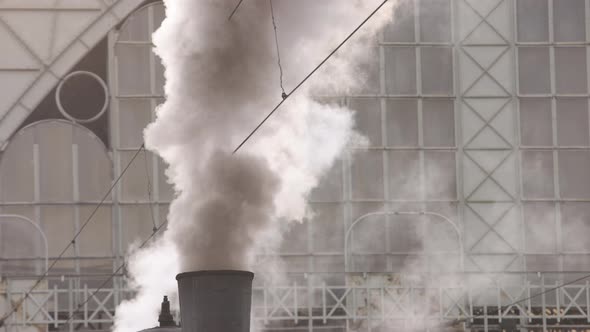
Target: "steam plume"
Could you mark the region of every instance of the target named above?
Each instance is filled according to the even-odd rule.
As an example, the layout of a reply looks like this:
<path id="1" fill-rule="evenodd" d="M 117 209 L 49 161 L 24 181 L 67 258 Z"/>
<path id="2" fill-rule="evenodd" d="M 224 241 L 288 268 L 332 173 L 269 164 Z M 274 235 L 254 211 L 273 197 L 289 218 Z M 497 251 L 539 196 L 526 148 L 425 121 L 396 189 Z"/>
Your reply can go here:
<path id="1" fill-rule="evenodd" d="M 165 0 L 167 18 L 154 36 L 155 51 L 160 57 L 166 69 L 166 102 L 157 108 L 157 120 L 145 130 L 146 146 L 161 156 L 169 166 L 166 173 L 178 194 L 170 207 L 168 230 L 154 245 L 133 255 L 129 267 L 138 295 L 134 300 L 123 303 L 117 310 L 115 331 L 134 331 L 153 326 L 161 294 L 174 292 L 174 274 L 180 271 L 203 269 L 253 269 L 255 255 L 276 248 L 281 238 L 282 220 L 299 220 L 306 215 L 306 197 L 319 179 L 330 167 L 354 134 L 353 112 L 344 107 L 317 103 L 310 95 L 319 92 L 342 95 L 364 83 L 358 64 L 371 55 L 370 48 L 361 44 L 370 39 L 390 18 L 393 9 L 385 7 L 368 28 L 361 31 L 355 45 L 350 45 L 337 54 L 318 75 L 289 99 L 275 116 L 235 156 L 230 153 L 258 122 L 280 99 L 277 62 L 269 3 L 265 1 L 245 1 L 229 23 L 227 17 L 235 5 L 234 0 Z M 304 0 L 274 0 L 286 88 L 288 92 L 379 4 L 380 0 L 330 1 Z M 151 256 L 157 252 L 171 257 L 160 265 Z M 144 317 L 154 317 L 153 323 Z"/>

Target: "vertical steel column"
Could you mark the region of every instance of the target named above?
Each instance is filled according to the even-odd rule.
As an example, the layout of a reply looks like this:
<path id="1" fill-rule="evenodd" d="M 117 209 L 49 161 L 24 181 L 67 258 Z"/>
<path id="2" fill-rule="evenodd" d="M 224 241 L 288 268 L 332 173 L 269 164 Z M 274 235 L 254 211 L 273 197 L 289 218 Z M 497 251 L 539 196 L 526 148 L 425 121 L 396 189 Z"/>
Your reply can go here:
<path id="1" fill-rule="evenodd" d="M 53 327 L 54 325 L 54 329 L 57 329 L 59 325 L 59 315 L 58 317 L 59 310 L 58 306 L 59 300 L 59 294 L 57 286 L 57 284 L 54 284 L 53 290 L 54 294 L 54 299 L 53 304 L 54 314 L 53 318 L 54 322 Z"/>
<path id="2" fill-rule="evenodd" d="M 586 67 L 587 71 L 586 75 L 587 85 L 587 92 L 586 90 L 587 95 L 590 95 L 590 45 L 590 29 L 590 0 L 585 0 L 585 40 L 586 48 L 585 46 L 586 52 Z M 589 130 L 588 143 L 590 146 L 590 98 L 588 98 L 587 101 L 588 126 Z M 588 304 L 590 307 L 590 302 Z"/>
<path id="3" fill-rule="evenodd" d="M 542 313 L 542 323 L 543 331 L 547 331 L 546 302 L 545 283 L 545 279 L 544 274 L 541 279 L 541 293 L 542 309 L 541 307 Z"/>
<path id="4" fill-rule="evenodd" d="M 559 174 L 559 145 L 557 137 L 557 129 L 556 80 L 555 49 L 554 30 L 553 0 L 548 0 L 548 27 L 550 59 L 551 114 L 552 130 L 552 145 L 553 167 L 553 176 L 554 192 L 556 219 L 556 245 L 559 256 L 559 270 L 563 271 L 563 250 L 561 238 L 561 225 L 562 221 L 561 214 L 561 200 Z"/>
<path id="5" fill-rule="evenodd" d="M 81 226 L 80 214 L 80 210 L 79 179 L 78 149 L 79 146 L 72 141 L 71 151 L 72 153 L 72 187 L 74 206 L 74 234 L 77 234 Z M 76 274 L 80 275 L 81 271 L 80 262 L 81 259 L 80 254 L 80 237 L 76 238 L 78 239 L 73 240 L 74 261 Z M 72 139 L 75 131 L 75 126 L 72 129 Z M 78 278 L 76 283 L 80 283 L 80 279 Z M 78 296 L 76 300 L 80 300 Z"/>
<path id="6" fill-rule="evenodd" d="M 74 325 L 75 317 L 73 316 L 74 312 L 74 291 L 75 287 L 73 284 L 73 280 L 69 278 L 68 283 L 68 290 L 67 294 L 68 300 L 68 317 L 72 317 L 73 318 L 69 320 L 69 332 L 74 332 Z"/>
<path id="7" fill-rule="evenodd" d="M 379 98 L 381 125 L 381 136 L 382 158 L 384 203 L 383 206 L 383 210 L 387 211 L 392 209 L 389 180 L 389 155 L 387 125 L 387 106 L 385 76 L 385 52 L 383 43 L 384 41 L 384 34 L 382 30 L 379 34 L 378 54 L 379 58 L 379 90 L 380 100 Z M 386 269 L 391 272 L 393 265 L 390 253 L 391 243 L 391 223 L 389 217 L 386 215 L 385 228 L 385 241 L 386 239 L 385 247 Z"/>
<path id="8" fill-rule="evenodd" d="M 347 228 L 351 226 L 352 220 L 352 181 L 351 172 L 353 155 L 354 151 L 348 150 L 345 153 L 343 164 L 343 170 L 342 175 L 344 195 L 344 222 L 343 233 L 345 237 Z M 345 272 L 349 272 L 354 270 L 354 258 L 350 265 L 345 264 Z M 350 103 L 348 98 L 346 98 L 345 101 L 347 107 L 350 107 Z M 343 253 L 343 257 L 345 257 L 346 253 Z M 346 283 L 348 286 L 348 277 Z"/>
<path id="9" fill-rule="evenodd" d="M 515 145 L 517 146 L 517 150 L 516 163 L 517 161 L 516 175 L 518 183 L 517 189 L 517 194 L 516 198 L 520 211 L 521 226 L 523 230 L 523 233 L 521 237 L 522 245 L 522 251 L 526 253 L 526 235 L 524 231 L 526 229 L 526 225 L 524 213 L 524 205 L 522 201 L 524 198 L 524 190 L 522 162 L 523 161 L 521 135 L 520 110 L 520 86 L 519 88 L 520 80 L 518 70 L 519 69 L 518 50 L 517 41 L 518 37 L 517 0 L 512 0 L 512 6 L 510 6 L 512 17 L 512 39 L 510 45 L 512 52 L 514 65 L 513 66 L 513 80 L 515 95 L 514 99 L 515 107 L 515 113 L 514 117 L 515 121 Z M 526 269 L 527 263 L 527 255 L 522 255 L 522 263 L 524 268 Z"/>
<path id="10" fill-rule="evenodd" d="M 110 100 L 110 110 L 109 114 L 112 168 L 113 180 L 121 172 L 120 163 L 121 159 L 118 150 L 120 143 L 120 136 L 118 131 L 119 125 L 119 100 L 115 97 L 119 95 L 118 82 L 118 61 L 115 52 L 116 42 L 119 36 L 118 30 L 113 30 L 108 35 L 108 61 L 109 85 L 111 92 L 111 96 L 116 96 Z M 121 195 L 121 186 L 119 182 L 111 193 L 112 203 L 112 207 L 113 243 L 115 247 L 115 258 L 113 266 L 113 273 L 124 262 L 123 235 L 123 231 L 121 213 L 121 208 L 119 202 L 119 198 Z M 123 281 L 121 277 L 115 277 L 113 281 L 113 286 L 115 294 L 114 302 L 117 306 L 124 298 L 122 293 Z"/>
<path id="11" fill-rule="evenodd" d="M 420 6 L 421 2 L 427 0 L 415 0 L 414 11 L 414 25 L 415 51 L 416 73 L 416 77 L 417 113 L 418 141 L 419 177 L 418 199 L 420 200 L 420 210 L 427 210 L 424 201 L 426 200 L 425 177 L 424 135 L 423 120 L 423 104 L 422 83 L 421 43 L 421 31 Z M 418 217 L 419 221 L 421 224 L 421 234 L 426 234 L 426 223 L 423 217 Z M 421 251 L 422 257 L 426 259 L 426 266 L 430 266 L 430 258 L 425 252 L 423 247 Z"/>
<path id="12" fill-rule="evenodd" d="M 2 181 L 3 177 L 1 175 L 0 177 L 0 202 L 4 202 L 4 193 L 3 188 L 5 188 L 3 185 Z M 3 152 L 1 151 L 0 151 L 0 166 L 2 163 Z M 0 205 L 0 214 L 2 214 L 4 213 L 3 206 Z M 2 234 L 3 230 L 2 231 L 2 227 L 0 224 L 0 238 L 3 238 Z M 40 227 L 42 227 L 42 224 L 39 224 Z M 2 264 L 0 264 L 0 267 L 2 267 Z"/>
<path id="13" fill-rule="evenodd" d="M 45 229 L 45 221 L 42 219 L 39 202 L 40 202 L 40 179 L 41 175 L 40 174 L 41 164 L 39 146 L 37 142 L 36 132 L 35 135 L 33 149 L 33 157 L 34 179 L 34 212 L 36 220 L 41 224 L 42 229 Z M 40 270 L 37 265 L 36 270 Z M 43 271 L 42 274 L 47 271 Z"/>
<path id="14" fill-rule="evenodd" d="M 159 178 L 159 160 L 158 156 L 152 153 L 148 153 L 151 155 L 149 162 L 152 166 L 152 174 L 145 175 L 153 177 L 151 181 L 152 196 L 148 205 L 154 217 L 156 223 L 155 228 L 161 225 L 160 219 Z M 158 94 L 157 92 L 156 75 L 155 71 L 156 61 L 158 61 L 154 52 L 149 52 L 149 62 L 150 84 L 150 91 L 152 95 L 150 99 L 150 108 L 151 120 L 155 121 L 155 109 L 158 104 L 158 100 L 154 97 Z M 148 13 L 148 30 L 150 35 L 156 29 L 154 21 L 154 7 L 152 6 L 147 7 Z M 146 151 L 146 163 L 148 162 L 147 158 L 148 154 Z"/>
<path id="15" fill-rule="evenodd" d="M 590 96 L 590 34 L 590 0 L 585 0 L 585 39 L 586 48 L 585 46 L 586 52 L 586 66 L 587 74 L 586 72 L 587 89 L 586 93 Z M 588 129 L 589 127 L 588 135 L 588 139 L 587 143 L 590 147 L 590 98 L 587 99 L 587 103 Z M 588 307 L 589 317 L 590 319 L 590 301 L 587 303 Z"/>
<path id="16" fill-rule="evenodd" d="M 527 250 L 526 243 L 526 227 L 524 211 L 524 205 L 522 201 L 524 197 L 523 187 L 522 164 L 520 110 L 520 103 L 518 98 L 519 92 L 518 56 L 516 43 L 517 39 L 517 0 L 511 0 L 511 4 L 509 7 L 510 12 L 511 34 L 512 37 L 509 45 L 512 56 L 512 77 L 513 89 L 511 99 L 514 109 L 513 118 L 514 124 L 513 133 L 514 131 L 515 175 L 517 183 L 515 187 L 516 193 L 515 197 L 517 206 L 519 210 L 521 233 L 521 244 L 519 256 L 520 256 L 523 268 L 526 270 L 527 266 L 527 257 L 525 254 Z M 529 308 L 529 312 L 532 312 L 531 308 L 530 289 L 530 284 L 527 274 L 521 280 L 526 284 Z M 527 312 L 520 312 L 520 317 L 519 321 L 521 326 L 524 326 L 530 319 L 527 320 Z M 521 327 L 520 332 L 527 332 L 526 328 Z"/>
<path id="17" fill-rule="evenodd" d="M 313 318 L 312 320 L 313 314 L 314 292 L 315 287 L 312 282 L 312 277 L 306 276 L 307 292 L 307 328 L 308 332 L 313 332 Z"/>
<path id="18" fill-rule="evenodd" d="M 519 224 L 521 233 L 520 240 L 520 244 L 518 256 L 521 261 L 521 265 L 526 271 L 526 227 L 524 215 L 524 205 L 522 201 L 524 198 L 522 170 L 522 160 L 520 122 L 520 103 L 518 98 L 519 94 L 518 59 L 518 49 L 516 43 L 518 37 L 517 4 L 517 0 L 510 0 L 511 4 L 508 7 L 510 12 L 509 17 L 511 37 L 509 44 L 512 62 L 511 66 L 512 72 L 511 78 L 513 85 L 510 98 L 510 102 L 514 108 L 514 112 L 512 118 L 514 125 L 513 131 L 514 135 L 514 141 L 513 145 L 515 177 L 516 185 L 514 186 L 516 193 L 514 197 L 519 216 Z M 521 325 L 525 325 L 522 317 L 527 316 L 521 312 Z M 524 275 L 523 282 L 527 282 L 528 276 Z M 521 332 L 525 332 L 526 329 L 521 329 Z"/>
<path id="19" fill-rule="evenodd" d="M 464 175 L 462 162 L 464 158 L 463 145 L 463 128 L 462 124 L 463 118 L 461 110 L 462 97 L 461 91 L 462 87 L 459 73 L 461 68 L 460 65 L 459 55 L 461 50 L 461 42 L 457 36 L 460 36 L 461 17 L 458 13 L 458 1 L 451 1 L 451 33 L 453 53 L 453 94 L 455 98 L 453 102 L 454 112 L 454 126 L 456 154 L 455 153 L 456 196 L 457 202 L 456 216 L 458 226 L 463 234 L 465 228 L 463 215 L 465 210 L 464 189 Z M 463 237 L 461 245 L 464 249 L 466 245 L 464 237 Z M 461 262 L 461 267 L 464 271 L 464 262 Z M 462 252 L 462 256 L 465 257 L 466 252 Z"/>

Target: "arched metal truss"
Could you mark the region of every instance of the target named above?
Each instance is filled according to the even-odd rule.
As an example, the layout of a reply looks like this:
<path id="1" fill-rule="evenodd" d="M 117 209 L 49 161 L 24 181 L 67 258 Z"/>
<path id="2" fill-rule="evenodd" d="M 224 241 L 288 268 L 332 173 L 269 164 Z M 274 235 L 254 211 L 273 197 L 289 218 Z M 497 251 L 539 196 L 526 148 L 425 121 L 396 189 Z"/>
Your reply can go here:
<path id="1" fill-rule="evenodd" d="M 457 237 L 457 250 L 456 252 L 459 256 L 459 272 L 463 270 L 464 258 L 463 240 L 461 231 L 457 224 L 449 218 L 439 213 L 427 211 L 377 211 L 365 214 L 359 217 L 354 221 L 351 224 L 346 231 L 344 237 L 344 264 L 345 272 L 350 272 L 350 260 L 349 256 L 352 254 L 349 249 L 349 242 L 355 226 L 371 217 L 376 216 L 432 216 L 444 221 L 446 223 L 453 229 Z"/>
<path id="2" fill-rule="evenodd" d="M 255 319 L 270 326 L 289 322 L 295 329 L 310 331 L 357 322 L 396 321 L 403 325 L 413 318 L 408 312 L 423 293 L 432 293 L 431 302 L 440 304 L 425 320 L 446 321 L 477 315 L 469 324 L 479 331 L 497 331 L 502 320 L 518 320 L 521 328 L 546 330 L 570 324 L 586 328 L 590 327 L 590 286 L 583 281 L 511 307 L 506 306 L 520 298 L 540 293 L 587 273 L 590 249 L 570 246 L 563 228 L 569 206 L 590 203 L 590 195 L 564 196 L 562 173 L 568 174 L 562 155 L 588 153 L 590 143 L 566 146 L 559 139 L 559 100 L 581 98 L 587 105 L 590 95 L 587 90 L 571 94 L 560 90 L 560 56 L 564 50 L 590 54 L 590 0 L 563 1 L 553 0 L 408 0 L 410 9 L 403 38 L 381 37 L 377 45 L 378 57 L 374 91 L 336 98 L 350 106 L 361 101 L 375 101 L 376 145 L 349 154 L 338 166 L 331 195 L 312 195 L 310 204 L 328 206 L 324 220 L 334 221 L 329 228 L 319 222 L 296 225 L 304 237 L 295 237 L 284 256 L 290 268 L 297 269 L 292 283 L 274 287 L 256 287 L 257 301 L 253 306 Z M 396 274 L 344 273 L 342 269 L 344 232 L 369 210 L 436 210 L 456 222 L 462 233 L 465 261 L 465 279 L 477 281 L 475 288 L 467 282 L 458 286 L 436 284 L 441 275 L 425 276 L 414 283 L 401 284 Z M 145 22 L 141 40 L 122 36 L 123 32 L 113 31 L 109 46 L 111 106 L 112 163 L 115 175 L 141 143 L 141 128 L 154 118 L 153 109 L 164 98 L 159 81 L 161 71 L 147 35 L 153 32 L 157 7 L 151 5 L 141 9 Z M 447 174 L 457 183 L 446 197 L 400 196 L 387 170 L 396 169 L 399 155 L 416 154 L 415 173 L 403 174 L 404 180 L 415 175 L 425 192 L 428 158 L 434 154 L 451 156 L 452 166 Z M 45 312 L 12 317 L 11 325 L 64 323 L 63 313 L 87 298 L 94 290 L 80 274 L 52 289 L 39 289 L 37 295 L 50 299 L 42 304 Z M 112 288 L 105 288 L 71 324 L 111 323 L 114 306 L 131 293 L 122 283 L 115 283 Z M 415 141 L 392 144 L 396 132 L 388 127 L 393 115 L 388 105 L 391 101 L 413 102 Z M 543 144 L 530 144 L 525 139 L 527 100 L 547 101 L 547 108 L 535 113 L 548 115 L 545 131 L 550 139 Z M 550 179 L 547 196 L 535 196 L 528 187 L 524 162 L 530 153 L 545 154 L 550 167 L 540 173 Z M 560 4 L 583 4 L 576 12 L 582 16 L 582 34 L 572 41 L 559 40 Z M 519 27 L 523 10 L 519 13 L 519 4 L 528 2 L 544 7 L 543 26 L 532 32 L 545 31 L 547 36 L 531 41 Z M 156 218 L 166 215 L 166 205 L 172 195 L 164 189 L 166 183 L 161 174 L 164 167 L 154 155 L 146 154 L 153 180 Z M 428 142 L 427 117 L 435 113 L 427 108 L 434 103 L 444 103 L 449 109 L 435 109 L 448 113 L 449 142 Z M 526 230 L 528 220 L 538 220 L 526 215 L 538 206 L 549 207 L 552 212 L 548 218 L 550 245 L 540 248 L 529 246 L 540 237 Z M 384 173 L 366 192 L 379 191 L 379 197 L 361 197 L 353 157 L 357 153 L 375 160 L 360 174 Z M 541 92 L 531 92 L 518 70 L 526 67 L 531 55 L 546 62 L 532 69 L 546 72 L 546 83 Z M 135 191 L 118 188 L 116 205 L 131 207 L 153 205 L 144 194 L 145 184 L 137 180 Z M 449 29 L 427 29 L 428 23 L 445 27 L 445 23 L 423 16 L 421 2 L 444 7 Z M 402 59 L 403 81 L 411 85 L 407 91 L 391 85 L 391 58 Z M 147 75 L 140 87 L 131 85 L 126 72 Z M 0 288 L 0 296 L 22 296 L 22 287 Z M 446 85 L 439 90 L 428 82 L 436 76 L 445 76 Z M 141 65 L 128 49 L 146 48 Z M 114 215 L 118 222 L 141 216 L 138 209 L 134 213 Z M 433 66 L 423 59 L 440 55 L 445 65 Z M 588 78 L 590 66 L 585 60 L 576 72 Z M 396 310 L 366 304 L 389 302 Z M 57 82 L 58 78 L 46 72 L 45 83 Z M 326 235 L 336 235 L 329 245 L 324 245 Z M 66 304 L 58 309 L 52 306 L 58 300 Z M 143 180 L 144 168 L 135 173 Z M 314 236 L 321 231 L 320 241 L 314 242 Z M 445 36 L 432 35 L 432 31 L 444 32 Z M 385 250 L 370 254 L 382 255 Z M 394 281 L 378 283 L 388 278 Z"/>
<path id="3" fill-rule="evenodd" d="M 9 214 L 0 214 L 0 223 L 7 222 L 2 219 L 7 219 L 18 220 L 24 222 L 26 222 L 32 226 L 38 233 L 43 241 L 44 251 L 45 255 L 44 264 L 44 270 L 46 271 L 48 267 L 48 255 L 49 257 L 48 241 L 44 231 L 42 229 L 37 223 L 27 217 L 19 215 Z"/>
<path id="4" fill-rule="evenodd" d="M 9 139 L 41 101 L 58 83 L 79 60 L 114 27 L 128 16 L 144 0 L 92 0 L 81 2 L 66 2 L 62 5 L 55 1 L 53 6 L 47 6 L 48 2 L 26 0 L 24 1 L 3 1 L 0 5 L 0 38 L 3 44 L 3 52 L 0 58 L 0 83 L 3 88 L 0 104 L 0 151 L 4 150 Z M 35 25 L 29 24 L 34 20 Z"/>

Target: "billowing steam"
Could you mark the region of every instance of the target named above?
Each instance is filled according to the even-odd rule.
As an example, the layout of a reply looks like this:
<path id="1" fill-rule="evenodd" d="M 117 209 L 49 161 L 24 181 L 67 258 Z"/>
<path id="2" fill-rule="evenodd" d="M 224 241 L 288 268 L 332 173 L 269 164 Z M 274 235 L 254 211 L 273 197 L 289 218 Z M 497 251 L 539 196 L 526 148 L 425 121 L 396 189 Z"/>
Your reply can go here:
<path id="1" fill-rule="evenodd" d="M 232 155 L 233 149 L 280 100 L 279 72 L 268 0 L 245 1 L 230 22 L 227 18 L 236 4 L 236 0 L 165 0 L 167 18 L 154 36 L 155 51 L 160 57 L 166 69 L 166 102 L 157 109 L 157 120 L 145 130 L 146 146 L 161 156 L 169 166 L 166 173 L 178 194 L 170 207 L 168 229 L 155 244 L 134 254 L 130 260 L 129 270 L 138 294 L 134 300 L 123 303 L 117 310 L 115 331 L 135 331 L 154 326 L 155 322 L 144 317 L 156 317 L 161 295 L 175 292 L 174 275 L 180 271 L 204 269 L 254 269 L 256 255 L 277 248 L 285 221 L 302 219 L 307 214 L 306 197 L 354 135 L 353 112 L 341 106 L 322 104 L 312 99 L 311 94 L 324 93 L 342 95 L 362 85 L 364 77 L 359 65 L 371 56 L 371 47 L 365 44 L 391 17 L 392 7 L 384 8 L 350 45 L 341 50 L 310 82 L 290 97 L 276 114 L 240 151 Z M 278 30 L 287 93 L 379 4 L 382 0 L 273 0 Z"/>

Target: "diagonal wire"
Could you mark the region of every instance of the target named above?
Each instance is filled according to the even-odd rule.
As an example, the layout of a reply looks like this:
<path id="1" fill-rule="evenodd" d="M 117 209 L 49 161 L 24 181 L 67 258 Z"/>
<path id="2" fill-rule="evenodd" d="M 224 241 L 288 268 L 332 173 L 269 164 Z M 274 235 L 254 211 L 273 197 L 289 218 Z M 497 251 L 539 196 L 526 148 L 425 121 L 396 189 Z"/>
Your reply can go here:
<path id="1" fill-rule="evenodd" d="M 578 282 L 590 278 L 590 273 L 579 278 L 573 280 L 551 288 L 545 290 L 541 292 L 513 302 L 503 307 L 508 308 L 537 297 L 557 290 L 564 287 Z M 475 315 L 464 317 L 460 319 L 456 319 L 446 324 L 454 324 L 464 322 L 470 319 L 484 317 L 485 313 L 480 315 Z"/>
<path id="2" fill-rule="evenodd" d="M 61 252 L 58 256 L 50 265 L 44 273 L 36 281 L 30 289 L 26 292 L 21 300 L 6 314 L 0 318 L 0 326 L 2 326 L 5 320 L 17 311 L 40 283 L 48 276 L 49 272 L 57 263 L 60 260 L 70 247 L 74 245 L 78 237 L 92 219 L 99 209 L 110 195 L 123 176 L 142 150 L 145 149 L 145 145 L 142 144 L 127 165 L 116 179 L 92 212 L 76 233 L 72 239 Z"/>
<path id="3" fill-rule="evenodd" d="M 283 69 L 282 69 L 280 53 L 279 46 L 277 29 L 272 1 L 273 0 L 269 0 L 271 12 L 272 24 L 273 24 L 275 41 L 277 55 L 278 61 L 278 66 L 280 74 L 280 87 L 282 91 L 282 96 L 286 96 L 285 90 L 283 84 Z"/>
<path id="4" fill-rule="evenodd" d="M 586 279 L 590 278 L 590 274 L 589 274 L 587 275 L 586 275 L 576 279 L 562 284 L 545 290 L 541 292 L 525 298 L 520 300 L 518 300 L 504 307 L 508 308 L 539 296 L 552 292 L 564 287 L 575 283 Z"/>
<path id="5" fill-rule="evenodd" d="M 148 206 L 153 226 L 152 231 L 155 231 L 157 227 L 154 215 L 153 208 L 152 189 L 152 185 L 151 178 L 148 166 L 148 154 L 147 150 L 144 149 L 144 153 L 145 167 L 147 187 L 148 202 Z"/>
<path id="6" fill-rule="evenodd" d="M 291 95 L 295 92 L 312 76 L 354 35 L 390 0 L 385 0 L 364 20 L 325 58 L 288 94 L 286 94 L 282 100 L 277 104 L 271 112 L 267 115 L 233 151 L 232 154 L 235 154 L 254 134 L 280 107 Z"/>
<path id="7" fill-rule="evenodd" d="M 228 18 L 228 21 L 231 20 L 231 19 L 236 12 L 240 6 L 242 4 L 243 0 L 240 0 Z"/>
<path id="8" fill-rule="evenodd" d="M 67 324 L 71 320 L 73 319 L 76 314 L 80 312 L 80 308 L 87 304 L 91 299 L 96 298 L 96 294 L 104 288 L 126 265 L 126 263 L 123 263 L 89 296 L 82 303 L 78 304 L 75 310 L 71 313 L 63 324 Z M 158 227 L 153 229 L 152 234 L 145 240 L 141 244 L 138 249 L 142 249 L 167 223 L 168 221 L 167 219 Z"/>
<path id="9" fill-rule="evenodd" d="M 75 310 L 71 313 L 63 324 L 67 324 L 79 312 L 81 307 L 85 306 L 90 300 L 90 299 L 95 298 L 99 291 L 101 291 L 127 264 L 123 263 L 88 297 L 82 303 L 78 304 Z M 167 224 L 168 220 L 166 218 L 160 226 L 156 227 L 156 224 L 151 207 L 150 205 L 150 210 L 152 217 L 153 225 L 152 234 L 145 240 L 142 243 L 137 249 L 141 249 Z M 144 152 L 146 153 L 146 179 L 148 183 L 147 192 L 151 202 L 151 188 L 150 173 L 148 172 L 147 161 L 147 152 L 144 148 Z"/>

